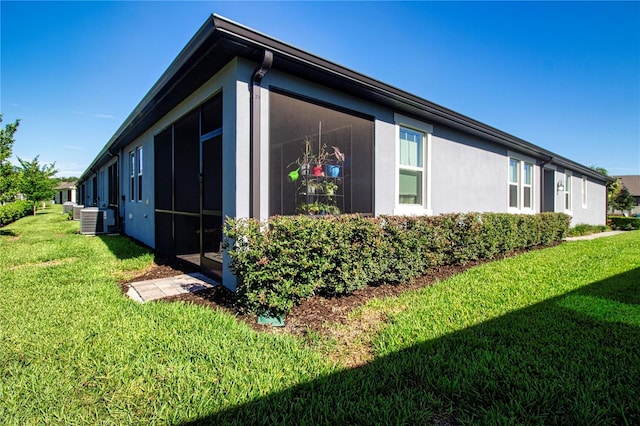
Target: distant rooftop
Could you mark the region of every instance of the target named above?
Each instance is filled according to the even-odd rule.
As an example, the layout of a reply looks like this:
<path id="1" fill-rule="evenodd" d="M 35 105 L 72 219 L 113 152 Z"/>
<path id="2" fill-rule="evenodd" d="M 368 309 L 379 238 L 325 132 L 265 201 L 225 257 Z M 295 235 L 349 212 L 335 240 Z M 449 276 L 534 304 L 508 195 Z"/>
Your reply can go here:
<path id="1" fill-rule="evenodd" d="M 630 194 L 637 197 L 640 196 L 640 175 L 624 175 L 620 176 L 612 176 L 615 178 L 620 178 L 624 186 L 628 189 Z"/>
<path id="2" fill-rule="evenodd" d="M 61 182 L 61 183 L 54 188 L 54 189 L 58 190 L 71 189 L 75 189 L 76 187 L 76 182 Z"/>

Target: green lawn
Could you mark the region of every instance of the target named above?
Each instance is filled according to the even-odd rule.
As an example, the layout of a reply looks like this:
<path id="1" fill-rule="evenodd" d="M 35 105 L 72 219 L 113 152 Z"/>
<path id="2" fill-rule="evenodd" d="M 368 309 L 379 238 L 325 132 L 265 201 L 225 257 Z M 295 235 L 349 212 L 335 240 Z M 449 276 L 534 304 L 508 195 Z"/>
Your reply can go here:
<path id="1" fill-rule="evenodd" d="M 573 242 L 478 267 L 436 285 L 392 299 L 373 301 L 353 314 L 354 323 L 374 313 L 388 320 L 361 337 L 376 355 L 369 363 L 349 370 L 331 361 L 334 345 L 321 335 L 311 340 L 273 333 L 257 333 L 230 315 L 195 306 L 173 303 L 136 304 L 122 296 L 116 281 L 151 264 L 153 255 L 123 237 L 88 237 L 75 234 L 79 224 L 65 221 L 59 206 L 0 229 L 0 424 L 227 424 L 611 424 L 640 424 L 640 230 L 591 241 Z"/>

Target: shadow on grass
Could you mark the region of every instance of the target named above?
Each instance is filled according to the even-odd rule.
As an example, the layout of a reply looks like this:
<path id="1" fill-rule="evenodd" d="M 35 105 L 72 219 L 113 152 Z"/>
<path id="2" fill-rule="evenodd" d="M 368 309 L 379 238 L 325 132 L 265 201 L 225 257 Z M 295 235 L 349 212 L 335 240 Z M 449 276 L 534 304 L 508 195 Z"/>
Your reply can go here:
<path id="1" fill-rule="evenodd" d="M 0 229 L 0 236 L 16 236 L 18 235 L 14 232 L 16 231 L 4 229 Z"/>
<path id="2" fill-rule="evenodd" d="M 379 358 L 364 366 L 335 373 L 185 424 L 434 424 L 640 424 L 640 309 L 637 305 L 640 291 L 640 268 L 639 268 L 469 328 Z"/>
<path id="3" fill-rule="evenodd" d="M 153 250 L 127 236 L 119 235 L 97 235 L 96 238 L 100 239 L 105 245 L 117 258 L 122 260 L 139 257 L 153 252 Z"/>
<path id="4" fill-rule="evenodd" d="M 96 237 L 100 239 L 114 256 L 121 260 L 136 258 L 150 253 L 154 255 L 154 262 L 158 265 L 163 265 L 169 267 L 174 270 L 184 273 L 199 272 L 200 270 L 199 266 L 191 264 L 187 262 L 182 262 L 174 257 L 169 257 L 158 255 L 154 250 L 140 242 L 135 240 L 128 236 L 120 235 L 97 235 Z"/>

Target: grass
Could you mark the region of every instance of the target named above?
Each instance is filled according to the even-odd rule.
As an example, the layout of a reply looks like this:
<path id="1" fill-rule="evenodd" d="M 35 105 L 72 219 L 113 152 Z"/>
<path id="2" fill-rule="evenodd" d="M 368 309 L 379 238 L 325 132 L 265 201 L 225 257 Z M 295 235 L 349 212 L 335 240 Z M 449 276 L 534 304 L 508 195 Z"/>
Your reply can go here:
<path id="1" fill-rule="evenodd" d="M 355 368 L 342 368 L 327 351 L 350 350 L 317 334 L 307 340 L 280 334 L 257 333 L 228 314 L 196 306 L 174 303 L 136 304 L 122 296 L 116 281 L 150 265 L 153 255 L 124 237 L 87 237 L 76 234 L 77 222 L 67 222 L 57 209 L 51 209 L 0 229 L 0 418 L 3 424 L 424 424 L 640 424 L 640 233 L 636 231 L 591 241 L 572 242 L 478 267 L 430 287 L 394 298 L 372 301 L 353 314 L 354 321 L 364 318 L 386 318 L 386 322 L 364 327 L 355 349 L 371 351 L 373 360 Z"/>
<path id="2" fill-rule="evenodd" d="M 184 304 L 153 303 L 141 305 L 122 297 L 116 279 L 150 265 L 152 258 L 150 253 L 123 237 L 87 237 L 75 234 L 77 223 L 65 221 L 59 212 L 50 210 L 33 218 L 25 218 L 6 228 L 0 241 L 0 325 L 0 418 L 3 424 L 53 423 L 58 424 L 134 424 L 138 423 L 177 424 L 272 393 L 329 372 L 332 367 L 294 338 L 258 334 L 229 315 Z"/>
<path id="3" fill-rule="evenodd" d="M 595 225 L 583 224 L 579 224 L 570 228 L 567 235 L 569 237 L 573 237 L 589 235 L 596 233 L 606 232 L 611 230 L 610 226 L 604 225 Z"/>

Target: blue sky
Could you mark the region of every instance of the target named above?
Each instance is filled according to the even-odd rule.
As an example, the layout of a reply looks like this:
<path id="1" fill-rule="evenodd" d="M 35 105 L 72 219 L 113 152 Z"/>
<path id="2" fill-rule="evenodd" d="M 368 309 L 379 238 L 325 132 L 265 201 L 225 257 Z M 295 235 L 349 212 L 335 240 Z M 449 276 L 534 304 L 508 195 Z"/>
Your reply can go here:
<path id="1" fill-rule="evenodd" d="M 79 176 L 212 12 L 216 13 L 293 45 L 481 121 L 585 165 L 603 166 L 612 174 L 640 174 L 640 2 L 469 2 L 45 2 L 0 1 L 1 24 L 0 107 L 5 123 L 21 118 L 13 154 L 28 160 L 39 154 L 42 162 L 56 162 L 60 176 Z"/>

